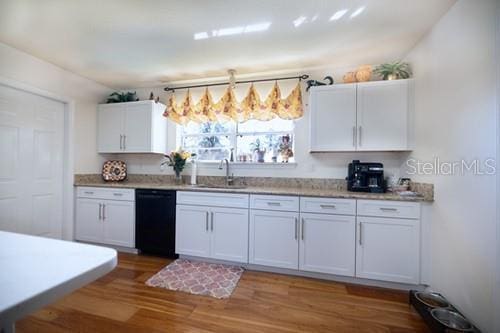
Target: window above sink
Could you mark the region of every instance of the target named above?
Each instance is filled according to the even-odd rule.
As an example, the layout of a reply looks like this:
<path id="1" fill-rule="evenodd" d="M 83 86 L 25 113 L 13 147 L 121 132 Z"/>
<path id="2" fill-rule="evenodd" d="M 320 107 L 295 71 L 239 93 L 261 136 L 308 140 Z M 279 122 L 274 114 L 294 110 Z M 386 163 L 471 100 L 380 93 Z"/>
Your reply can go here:
<path id="1" fill-rule="evenodd" d="M 282 163 L 286 158 L 282 152 L 287 144 L 294 152 L 294 132 L 295 124 L 293 120 L 285 120 L 276 118 L 268 121 L 250 120 L 243 123 L 237 123 L 230 121 L 224 123 L 220 122 L 195 123 L 191 122 L 183 126 L 178 124 L 179 144 L 183 149 L 197 154 L 197 160 L 201 162 L 214 162 L 225 158 L 229 160 L 232 152 L 234 162 L 239 164 L 256 165 Z M 296 159 L 292 156 L 288 158 L 288 163 L 294 163 Z"/>

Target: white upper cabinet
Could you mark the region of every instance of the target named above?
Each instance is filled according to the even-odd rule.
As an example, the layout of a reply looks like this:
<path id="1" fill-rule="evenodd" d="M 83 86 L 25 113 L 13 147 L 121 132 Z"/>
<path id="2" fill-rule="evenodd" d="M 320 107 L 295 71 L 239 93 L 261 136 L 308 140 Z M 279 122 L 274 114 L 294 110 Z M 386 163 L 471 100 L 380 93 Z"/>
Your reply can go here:
<path id="1" fill-rule="evenodd" d="M 356 140 L 355 136 L 356 126 L 356 84 L 343 84 L 341 85 L 336 85 L 317 87 L 311 88 L 310 99 L 310 137 L 311 151 L 352 151 L 356 149 Z"/>
<path id="2" fill-rule="evenodd" d="M 394 80 L 392 81 L 383 81 L 369 82 L 362 84 L 358 84 L 357 93 L 357 112 L 358 134 L 358 150 L 366 151 L 377 150 L 386 150 L 390 151 L 405 150 L 409 150 L 409 132 L 408 128 L 409 120 L 409 80 Z"/>
<path id="3" fill-rule="evenodd" d="M 310 152 L 319 152 L 352 151 L 406 151 L 412 149 L 411 86 L 411 80 L 395 80 L 393 81 L 377 81 L 352 84 L 344 84 L 316 87 L 311 88 L 309 99 L 310 111 Z"/>
<path id="4" fill-rule="evenodd" d="M 108 104 L 100 104 L 98 110 L 98 153 L 166 153 L 167 147 L 167 120 L 162 115 L 165 109 L 165 105 L 148 100 L 135 102 Z"/>

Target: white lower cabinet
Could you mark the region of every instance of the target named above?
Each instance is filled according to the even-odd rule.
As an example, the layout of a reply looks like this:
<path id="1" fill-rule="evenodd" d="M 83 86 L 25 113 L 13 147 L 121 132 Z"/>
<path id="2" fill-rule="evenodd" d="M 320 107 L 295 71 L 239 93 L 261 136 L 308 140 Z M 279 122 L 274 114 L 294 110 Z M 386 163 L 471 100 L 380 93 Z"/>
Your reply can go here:
<path id="1" fill-rule="evenodd" d="M 301 213 L 301 220 L 299 254 L 299 269 L 305 271 L 317 272 L 324 273 L 347 276 L 354 276 L 355 272 L 355 247 L 356 229 L 355 216 L 335 215 L 305 213 Z"/>
<path id="2" fill-rule="evenodd" d="M 202 207 L 186 205 L 176 205 L 176 253 L 180 254 L 203 257 L 209 257 L 210 249 L 209 208 L 207 207 Z"/>
<path id="3" fill-rule="evenodd" d="M 249 248 L 249 263 L 254 264 L 292 269 L 298 269 L 298 262 L 299 214 L 295 212 L 256 210 L 250 210 L 250 217 Z"/>
<path id="4" fill-rule="evenodd" d="M 244 263 L 248 262 L 248 209 L 198 206 L 197 205 L 177 205 L 176 216 L 176 253 L 183 255 L 202 257 Z"/>
<path id="5" fill-rule="evenodd" d="M 380 217 L 369 217 L 357 216 L 357 225 L 358 237 L 356 253 L 356 277 L 412 284 L 419 284 L 420 250 L 420 225 L 419 220 L 413 219 L 388 218 Z"/>
<path id="6" fill-rule="evenodd" d="M 134 202 L 122 201 L 113 201 L 109 200 L 103 202 L 103 243 L 108 244 L 127 247 L 135 247 L 135 206 Z"/>
<path id="7" fill-rule="evenodd" d="M 76 213 L 75 234 L 75 238 L 78 240 L 97 243 L 101 243 L 103 239 L 101 213 L 102 204 L 100 200 L 92 199 L 78 198 L 76 201 Z"/>
<path id="8" fill-rule="evenodd" d="M 81 241 L 106 244 L 127 247 L 131 248 L 135 247 L 135 203 L 133 190 L 114 190 L 94 188 L 79 188 L 77 191 L 75 229 L 75 239 Z M 122 200 L 111 200 L 106 198 L 115 197 L 125 198 Z"/>

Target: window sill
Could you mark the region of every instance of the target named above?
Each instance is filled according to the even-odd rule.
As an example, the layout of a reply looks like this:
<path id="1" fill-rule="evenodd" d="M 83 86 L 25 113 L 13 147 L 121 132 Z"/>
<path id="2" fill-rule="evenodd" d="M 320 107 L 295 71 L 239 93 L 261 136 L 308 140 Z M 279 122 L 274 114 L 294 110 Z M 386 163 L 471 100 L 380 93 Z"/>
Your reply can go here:
<path id="1" fill-rule="evenodd" d="M 269 162 L 265 163 L 243 162 L 230 162 L 229 164 L 231 169 L 284 169 L 297 168 L 297 162 L 283 163 L 275 163 Z M 197 161 L 198 168 L 205 169 L 218 169 L 220 162 L 215 161 L 211 162 L 207 161 Z M 191 168 L 191 164 L 187 164 L 185 168 Z"/>

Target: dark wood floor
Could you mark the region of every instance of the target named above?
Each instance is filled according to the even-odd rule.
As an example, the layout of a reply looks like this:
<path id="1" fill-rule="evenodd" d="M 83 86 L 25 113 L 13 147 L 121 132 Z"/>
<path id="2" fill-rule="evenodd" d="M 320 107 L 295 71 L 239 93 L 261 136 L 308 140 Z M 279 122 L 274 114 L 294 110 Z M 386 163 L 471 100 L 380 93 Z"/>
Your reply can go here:
<path id="1" fill-rule="evenodd" d="M 18 322 L 17 332 L 218 332 L 427 332 L 426 327 L 414 310 L 408 306 L 406 293 L 396 291 L 358 286 L 312 279 L 249 271 L 245 272 L 231 298 L 224 300 L 149 287 L 144 284 L 147 279 L 167 264 L 170 260 L 154 257 L 120 254 L 118 266 L 113 272 L 57 302 Z"/>

